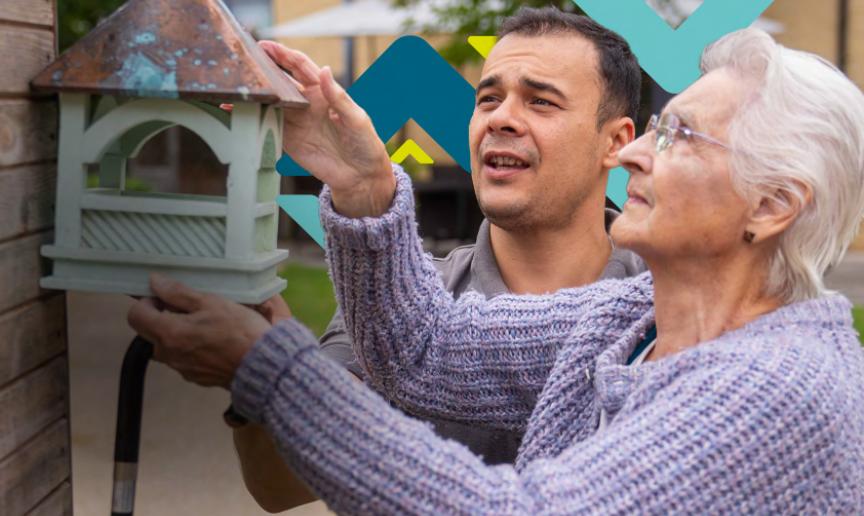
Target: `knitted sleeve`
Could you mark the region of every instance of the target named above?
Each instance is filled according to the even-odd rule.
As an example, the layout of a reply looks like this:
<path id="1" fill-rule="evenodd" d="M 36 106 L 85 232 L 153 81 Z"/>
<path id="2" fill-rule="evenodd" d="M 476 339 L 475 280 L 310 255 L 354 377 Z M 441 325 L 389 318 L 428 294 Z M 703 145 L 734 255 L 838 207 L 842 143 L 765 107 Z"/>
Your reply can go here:
<path id="1" fill-rule="evenodd" d="M 476 293 L 465 293 L 457 302 L 444 286 L 430 256 L 424 252 L 417 232 L 410 178 L 396 166 L 397 190 L 391 207 L 382 217 L 355 219 L 341 217 L 332 207 L 330 191 L 326 186 L 321 195 L 321 219 L 327 234 L 327 253 L 336 296 L 360 366 L 365 372 L 367 383 L 403 408 L 418 415 L 470 422 L 506 429 L 523 429 L 562 343 L 578 321 L 590 314 L 590 306 L 611 298 L 621 298 L 627 312 L 637 316 L 645 312 L 651 304 L 651 280 L 648 274 L 629 280 L 610 280 L 578 289 L 566 289 L 548 296 L 499 296 L 489 300 Z M 593 357 L 600 350 L 586 346 L 582 352 Z"/>
<path id="2" fill-rule="evenodd" d="M 822 363 L 793 356 L 772 368 L 739 362 L 709 360 L 669 369 L 669 374 L 625 406 L 604 432 L 567 444 L 561 453 L 519 466 L 488 466 L 458 443 L 439 439 L 427 425 L 405 416 L 320 354 L 312 335 L 295 321 L 286 321 L 264 336 L 247 355 L 233 382 L 234 406 L 252 420 L 265 424 L 272 433 L 286 462 L 339 514 L 425 514 L 668 513 L 757 513 L 799 512 L 805 507 L 831 512 L 830 490 L 811 477 L 814 471 L 826 479 L 838 452 L 832 446 L 831 433 L 841 421 L 830 412 L 830 373 Z"/>

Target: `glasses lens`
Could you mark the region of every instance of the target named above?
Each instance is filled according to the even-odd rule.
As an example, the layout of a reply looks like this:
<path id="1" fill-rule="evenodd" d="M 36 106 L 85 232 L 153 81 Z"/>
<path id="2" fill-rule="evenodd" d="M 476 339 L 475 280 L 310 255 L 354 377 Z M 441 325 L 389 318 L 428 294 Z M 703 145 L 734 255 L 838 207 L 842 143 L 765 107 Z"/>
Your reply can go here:
<path id="1" fill-rule="evenodd" d="M 658 115 L 654 114 L 649 118 L 645 131 L 646 133 L 650 132 L 656 129 L 657 127 L 658 119 Z"/>
<path id="2" fill-rule="evenodd" d="M 679 121 L 677 117 L 673 115 L 666 114 L 659 118 L 656 124 L 657 135 L 656 136 L 656 152 L 659 153 L 673 145 L 675 141 L 675 137 L 679 125 Z"/>

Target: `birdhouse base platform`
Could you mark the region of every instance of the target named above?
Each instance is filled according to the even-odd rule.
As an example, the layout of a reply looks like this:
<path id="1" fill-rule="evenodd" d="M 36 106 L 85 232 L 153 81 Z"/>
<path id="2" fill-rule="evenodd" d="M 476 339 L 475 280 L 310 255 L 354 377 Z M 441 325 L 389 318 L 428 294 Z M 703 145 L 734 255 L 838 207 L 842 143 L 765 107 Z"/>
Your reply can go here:
<path id="1" fill-rule="evenodd" d="M 153 296 L 148 284 L 150 273 L 160 273 L 182 282 L 197 290 L 222 296 L 242 304 L 259 304 L 283 290 L 288 283 L 276 275 L 278 265 L 288 257 L 288 250 L 277 250 L 264 253 L 252 260 L 235 261 L 230 259 L 174 256 L 149 256 L 136 253 L 110 252 L 76 248 L 70 249 L 48 245 L 42 247 L 42 255 L 54 260 L 53 273 L 40 281 L 41 287 L 50 289 L 116 293 L 141 296 Z"/>

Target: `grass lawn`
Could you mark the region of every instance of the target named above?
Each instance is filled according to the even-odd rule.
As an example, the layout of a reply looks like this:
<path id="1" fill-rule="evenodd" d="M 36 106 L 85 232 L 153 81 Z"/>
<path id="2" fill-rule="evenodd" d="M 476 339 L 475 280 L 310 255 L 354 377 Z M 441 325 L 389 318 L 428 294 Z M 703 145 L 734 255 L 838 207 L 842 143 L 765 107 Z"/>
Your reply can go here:
<path id="1" fill-rule="evenodd" d="M 332 317 L 336 307 L 336 303 L 332 286 L 328 277 L 326 268 L 312 267 L 299 264 L 289 263 L 280 271 L 279 275 L 287 280 L 288 284 L 282 295 L 296 318 L 307 326 L 317 337 L 323 333 Z"/>
<path id="2" fill-rule="evenodd" d="M 853 314 L 854 324 L 858 332 L 863 344 L 864 344 L 864 306 L 857 306 L 853 308 Z"/>
<path id="3" fill-rule="evenodd" d="M 288 281 L 288 286 L 282 294 L 295 316 L 306 325 L 318 336 L 322 334 L 333 315 L 336 305 L 332 287 L 325 268 L 312 267 L 298 264 L 287 264 L 279 274 Z M 864 345 L 864 306 L 855 306 L 853 310 L 854 323 Z"/>

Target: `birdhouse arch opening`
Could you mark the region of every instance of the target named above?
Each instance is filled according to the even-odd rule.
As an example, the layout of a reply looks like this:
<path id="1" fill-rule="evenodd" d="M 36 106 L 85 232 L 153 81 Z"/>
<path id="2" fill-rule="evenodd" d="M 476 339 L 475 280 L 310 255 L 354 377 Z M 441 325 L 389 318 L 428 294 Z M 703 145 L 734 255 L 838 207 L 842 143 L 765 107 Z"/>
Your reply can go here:
<path id="1" fill-rule="evenodd" d="M 227 191 L 228 166 L 220 162 L 210 147 L 197 135 L 183 126 L 173 125 L 154 135 L 142 146 L 137 155 L 130 156 L 126 161 L 125 181 L 122 188 L 127 195 L 134 195 L 138 192 L 169 194 L 197 195 L 204 199 L 208 196 L 220 198 L 224 203 Z M 88 174 L 88 188 L 117 188 L 116 184 L 108 183 L 100 178 L 100 163 L 91 164 Z M 103 156 L 102 163 L 106 161 Z"/>
<path id="2" fill-rule="evenodd" d="M 144 192 L 150 195 L 171 198 L 171 194 L 182 194 L 176 199 L 195 199 L 225 202 L 228 166 L 216 153 L 216 149 L 185 123 L 171 120 L 154 120 L 140 123 L 115 136 L 113 140 L 104 142 L 93 161 L 86 163 L 88 192 L 106 195 L 139 195 Z"/>

